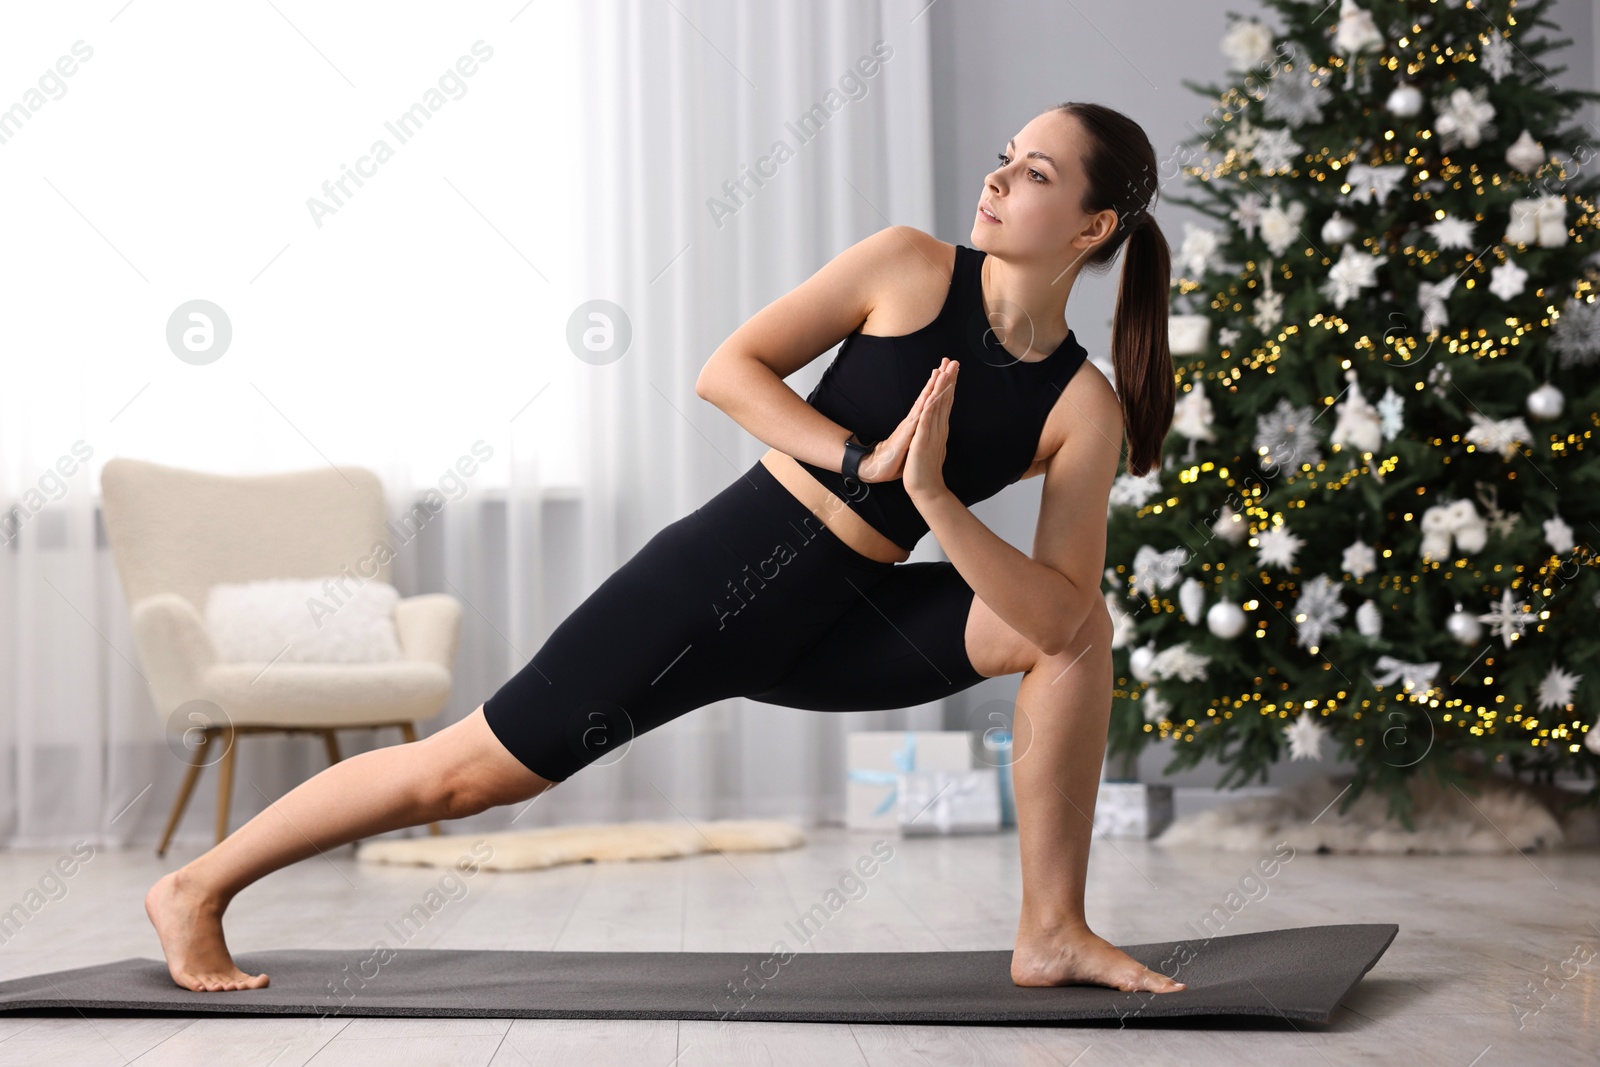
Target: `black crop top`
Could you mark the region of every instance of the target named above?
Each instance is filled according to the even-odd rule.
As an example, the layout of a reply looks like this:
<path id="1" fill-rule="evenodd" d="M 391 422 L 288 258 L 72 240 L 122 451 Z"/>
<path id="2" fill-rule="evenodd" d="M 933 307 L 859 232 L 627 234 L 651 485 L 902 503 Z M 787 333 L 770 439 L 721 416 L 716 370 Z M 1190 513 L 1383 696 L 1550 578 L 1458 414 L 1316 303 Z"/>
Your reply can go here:
<path id="1" fill-rule="evenodd" d="M 1048 414 L 1059 395 L 1087 355 L 1071 331 L 1046 359 L 1022 362 L 1006 351 L 989 327 L 981 290 L 981 268 L 987 253 L 957 243 L 951 282 L 944 304 L 934 321 L 909 335 L 889 336 L 850 333 L 806 399 L 809 404 L 865 441 L 887 438 L 905 417 L 933 370 L 944 356 L 961 362 L 950 415 L 943 475 L 950 490 L 968 506 L 1019 480 L 1032 464 Z M 930 528 L 899 480 L 872 484 L 848 482 L 840 472 L 801 461 L 796 461 L 880 532 L 909 552 Z"/>

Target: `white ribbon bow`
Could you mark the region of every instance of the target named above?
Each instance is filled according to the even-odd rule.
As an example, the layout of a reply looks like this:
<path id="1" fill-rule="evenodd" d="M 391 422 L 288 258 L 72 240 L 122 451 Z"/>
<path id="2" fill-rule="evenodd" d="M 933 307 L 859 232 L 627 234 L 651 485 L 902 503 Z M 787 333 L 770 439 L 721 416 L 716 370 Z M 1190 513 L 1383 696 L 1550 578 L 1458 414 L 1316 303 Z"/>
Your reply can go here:
<path id="1" fill-rule="evenodd" d="M 1375 685 L 1386 685 L 1400 678 L 1404 688 L 1415 693 L 1425 692 L 1433 687 L 1433 680 L 1440 666 L 1439 661 L 1431 661 L 1423 663 L 1410 663 L 1385 654 L 1378 658 L 1376 665 L 1381 673 L 1373 676 L 1372 680 Z"/>

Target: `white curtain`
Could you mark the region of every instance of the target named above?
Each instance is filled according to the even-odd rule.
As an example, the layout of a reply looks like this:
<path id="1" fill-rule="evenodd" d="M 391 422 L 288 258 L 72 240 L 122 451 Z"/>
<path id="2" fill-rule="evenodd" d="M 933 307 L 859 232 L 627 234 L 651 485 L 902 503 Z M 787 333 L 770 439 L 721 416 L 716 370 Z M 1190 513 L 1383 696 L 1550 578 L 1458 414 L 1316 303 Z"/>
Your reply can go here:
<path id="1" fill-rule="evenodd" d="M 364 465 L 381 475 L 394 518 L 430 489 L 448 502 L 419 535 L 398 545 L 393 578 L 403 595 L 446 591 L 466 606 L 452 701 L 425 733 L 465 716 L 524 664 L 563 616 L 658 530 L 716 493 L 766 448 L 692 390 L 703 361 L 742 321 L 855 241 L 892 222 L 933 229 L 926 2 L 513 3 L 493 13 L 426 6 L 120 8 L 96 15 L 39 5 L 0 14 L 0 67 L 22 73 L 0 99 L 0 187 L 13 205 L 0 272 L 9 305 L 0 327 L 0 837 L 10 847 L 153 842 L 161 833 L 184 757 L 152 709 L 99 518 L 99 470 L 114 455 L 227 473 Z M 574 778 L 529 808 L 480 815 L 483 827 L 616 818 L 769 814 L 832 820 L 842 813 L 843 734 L 862 727 L 938 726 L 939 707 L 845 716 L 777 708 L 740 699 L 705 708 L 638 738 L 622 763 Z M 244 738 L 239 751 L 233 825 L 324 765 L 320 744 L 304 738 Z M 221 309 L 232 335 L 212 362 L 178 356 L 169 321 L 196 299 Z M 177 841 L 209 844 L 216 772 L 203 776 Z M 399 741 L 393 731 L 342 734 L 346 753 Z M 582 343 L 625 326 L 631 338 L 620 356 Z M 494 456 L 468 479 L 451 475 L 458 458 L 489 448 Z M 832 355 L 828 352 L 789 381 L 804 394 Z"/>

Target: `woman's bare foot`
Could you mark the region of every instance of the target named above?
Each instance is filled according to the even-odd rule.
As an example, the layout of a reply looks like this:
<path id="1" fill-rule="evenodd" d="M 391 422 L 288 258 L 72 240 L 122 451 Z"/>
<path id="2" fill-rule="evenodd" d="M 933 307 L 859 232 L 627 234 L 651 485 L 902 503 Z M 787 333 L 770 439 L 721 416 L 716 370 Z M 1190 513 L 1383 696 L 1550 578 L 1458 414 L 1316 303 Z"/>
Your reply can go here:
<path id="1" fill-rule="evenodd" d="M 1105 985 L 1128 992 L 1143 991 L 1162 993 L 1181 991 L 1186 985 L 1146 967 L 1083 926 L 1068 933 L 1020 933 L 1012 956 L 1011 975 L 1015 985 L 1033 987 L 1078 984 Z"/>
<path id="2" fill-rule="evenodd" d="M 167 873 L 151 887 L 145 899 L 145 910 L 159 937 L 171 977 L 179 986 L 195 991 L 216 991 L 266 987 L 270 983 L 267 974 L 249 975 L 235 965 L 225 944 L 221 920 L 222 908 L 194 888 L 180 870 Z"/>

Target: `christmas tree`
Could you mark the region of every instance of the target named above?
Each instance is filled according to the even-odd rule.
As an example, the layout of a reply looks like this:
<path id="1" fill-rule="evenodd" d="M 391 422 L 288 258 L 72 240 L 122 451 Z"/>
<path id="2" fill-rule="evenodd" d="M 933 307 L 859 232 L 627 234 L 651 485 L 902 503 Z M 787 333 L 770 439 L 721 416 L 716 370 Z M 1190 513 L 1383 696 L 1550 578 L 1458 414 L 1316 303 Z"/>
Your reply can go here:
<path id="1" fill-rule="evenodd" d="M 1576 112 L 1600 94 L 1559 88 L 1543 56 L 1572 42 L 1537 33 L 1551 0 L 1372 0 L 1363 6 L 1266 0 L 1284 29 L 1232 14 L 1221 46 L 1237 76 L 1231 85 L 1184 84 L 1216 102 L 1203 130 L 1182 146 L 1183 203 L 1209 218 L 1186 225 L 1174 258 L 1173 349 L 1179 404 L 1161 467 L 1137 479 L 1123 469 L 1113 489 L 1104 595 L 1117 625 L 1116 684 L 1109 753 L 1129 760 L 1156 738 L 1176 742 L 1169 772 L 1213 756 L 1227 767 L 1220 785 L 1245 784 L 1280 759 L 1351 759 L 1358 769 L 1344 808 L 1368 787 L 1388 793 L 1390 813 L 1410 828 L 1409 778 L 1426 773 L 1475 795 L 1474 776 L 1495 770 L 1547 781 L 1560 771 L 1588 778 L 1600 767 L 1600 568 L 1593 553 L 1599 513 L 1600 291 L 1593 266 L 1600 155 Z"/>

